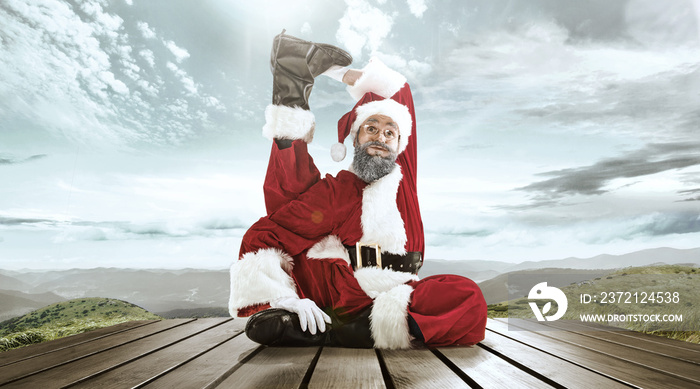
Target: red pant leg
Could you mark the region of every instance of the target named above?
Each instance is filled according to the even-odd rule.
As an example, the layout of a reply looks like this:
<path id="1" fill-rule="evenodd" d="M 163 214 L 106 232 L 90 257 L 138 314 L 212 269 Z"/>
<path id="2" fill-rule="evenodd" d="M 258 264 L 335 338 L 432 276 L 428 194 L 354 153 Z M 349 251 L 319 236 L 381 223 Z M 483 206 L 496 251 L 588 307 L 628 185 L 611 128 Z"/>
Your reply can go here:
<path id="1" fill-rule="evenodd" d="M 372 305 L 373 300 L 363 291 L 354 275 L 353 271 L 343 259 L 310 259 L 300 256 L 295 259 L 293 275 L 300 298 L 308 298 L 312 300 L 321 308 L 331 308 L 339 315 L 347 315 L 354 316 Z"/>
<path id="2" fill-rule="evenodd" d="M 487 308 L 483 295 L 477 284 L 468 278 L 455 275 L 435 275 L 409 284 L 415 288 L 412 295 L 408 310 L 422 331 L 426 344 L 432 346 L 463 345 L 473 345 L 484 339 L 487 314 Z"/>
<path id="3" fill-rule="evenodd" d="M 308 152 L 307 145 L 303 140 L 295 140 L 290 147 L 281 150 L 274 141 L 272 147 L 263 188 L 266 207 L 268 215 L 296 198 L 320 180 L 320 174 L 312 158 Z"/>

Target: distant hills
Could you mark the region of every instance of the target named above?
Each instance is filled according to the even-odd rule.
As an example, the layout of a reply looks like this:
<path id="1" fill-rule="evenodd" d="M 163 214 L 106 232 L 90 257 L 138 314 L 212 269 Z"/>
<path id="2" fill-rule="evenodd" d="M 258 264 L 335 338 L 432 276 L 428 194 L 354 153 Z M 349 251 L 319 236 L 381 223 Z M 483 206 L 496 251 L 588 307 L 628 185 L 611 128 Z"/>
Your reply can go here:
<path id="1" fill-rule="evenodd" d="M 515 264 L 504 262 L 495 261 L 469 260 L 458 260 L 454 261 L 450 260 L 430 259 L 426 259 L 422 267 L 419 272 L 420 277 L 426 277 L 439 274 L 454 274 L 466 277 L 478 282 L 490 279 L 497 276 Z"/>
<path id="2" fill-rule="evenodd" d="M 133 304 L 119 300 L 107 298 L 80 298 L 74 300 L 59 302 L 6 321 L 0 322 L 0 351 L 2 351 L 27 345 L 55 339 L 129 321 L 144 320 L 160 320 L 161 318 Z"/>
<path id="3" fill-rule="evenodd" d="M 0 289 L 11 290 L 25 290 L 29 288 L 29 285 L 23 282 L 16 278 L 0 273 Z"/>
<path id="4" fill-rule="evenodd" d="M 689 249 L 655 248 L 630 253 L 622 255 L 610 255 L 606 254 L 584 259 L 573 257 L 558 260 L 530 261 L 523 262 L 506 269 L 506 271 L 525 270 L 529 269 L 544 268 L 597 269 L 615 269 L 629 267 L 635 267 L 659 264 L 689 264 L 700 265 L 700 248 Z"/>
<path id="5" fill-rule="evenodd" d="M 227 269 L 217 270 L 185 269 L 180 270 L 97 268 L 54 271 L 16 271 L 0 270 L 0 321 L 25 314 L 46 305 L 76 298 L 103 297 L 128 301 L 163 317 L 178 317 L 226 315 L 229 292 L 229 275 Z M 458 261 L 427 259 L 419 274 L 422 278 L 436 274 L 456 274 L 471 278 L 480 284 L 489 303 L 504 301 L 505 281 L 510 274 L 548 268 L 570 269 L 575 279 L 566 281 L 573 282 L 599 276 L 610 270 L 634 266 L 644 266 L 658 263 L 700 265 L 700 248 L 686 249 L 658 248 L 621 255 L 602 255 L 590 258 L 570 258 L 537 262 L 529 261 L 517 264 L 499 261 L 476 260 Z"/>
<path id="6" fill-rule="evenodd" d="M 500 274 L 524 270 L 553 268 L 574 269 L 616 269 L 628 267 L 653 265 L 661 263 L 666 264 L 689 264 L 700 265 L 700 248 L 687 249 L 655 248 L 619 255 L 601 255 L 590 258 L 582 258 L 572 257 L 558 260 L 526 261 L 517 264 L 499 261 L 475 260 L 426 260 L 420 272 L 421 277 L 437 274 L 456 274 L 465 276 L 477 282 L 481 282 L 495 277 Z"/>
<path id="7" fill-rule="evenodd" d="M 554 277 L 557 281 L 549 285 L 559 287 L 605 275 L 615 269 L 663 264 L 680 264 L 700 266 L 700 248 L 688 249 L 656 248 L 620 255 L 601 255 L 590 258 L 580 258 L 572 257 L 558 260 L 528 261 L 517 264 L 497 261 L 454 261 L 438 260 L 426 261 L 419 275 L 423 277 L 435 274 L 457 274 L 470 278 L 479 284 L 488 305 L 507 300 L 510 293 L 518 295 L 525 295 L 533 285 L 532 281 L 540 278 L 544 274 L 557 274 L 566 273 L 566 277 Z"/>
<path id="8" fill-rule="evenodd" d="M 56 323 L 67 324 L 73 323 L 77 320 L 91 321 L 112 320 L 126 318 L 133 320 L 160 320 L 161 318 L 132 303 L 110 298 L 81 298 L 52 304 L 31 312 L 20 317 L 5 321 L 0 323 L 0 334 L 12 332 L 17 328 L 31 329 L 41 327 L 48 324 L 56 325 Z"/>
<path id="9" fill-rule="evenodd" d="M 4 290 L 0 289 L 0 322 L 18 316 L 22 315 L 33 309 L 37 309 L 56 302 L 65 301 L 66 299 L 51 292 L 47 292 L 38 294 L 33 294 L 25 293 L 13 290 Z M 10 285 L 2 284 L 3 288 Z"/>
<path id="10" fill-rule="evenodd" d="M 700 279 L 700 267 L 683 265 L 655 265 L 651 266 L 629 267 L 611 271 L 605 276 L 591 278 L 584 281 L 577 281 L 567 285 L 557 285 L 567 298 L 568 305 L 562 321 L 547 324 L 559 328 L 566 328 L 567 321 L 579 322 L 581 315 L 599 315 L 606 317 L 611 314 L 620 315 L 682 315 L 683 319 L 678 321 L 633 320 L 618 322 L 612 322 L 607 319 L 597 321 L 601 324 L 612 325 L 637 331 L 647 332 L 700 344 L 700 291 L 698 287 Z M 534 301 L 521 294 L 495 304 L 489 304 L 489 316 L 496 317 L 521 318 L 534 321 L 535 317 L 529 304 Z M 588 301 L 581 301 L 582 294 L 590 297 Z M 548 300 L 543 300 L 537 305 L 541 307 Z"/>
<path id="11" fill-rule="evenodd" d="M 14 291 L 1 290 L 0 296 L 0 320 L 23 314 L 47 304 L 76 298 L 97 297 L 105 297 L 128 301 L 155 313 L 171 317 L 167 312 L 173 310 L 192 310 L 216 307 L 227 307 L 229 294 L 229 275 L 227 270 L 200 270 L 196 269 L 166 270 L 151 269 L 145 270 L 105 268 L 77 269 L 57 271 L 28 271 L 24 272 L 0 270 L 5 279 L 10 278 L 15 280 L 14 285 L 19 285 L 22 289 Z M 4 282 L 0 288 L 5 288 Z"/>
<path id="12" fill-rule="evenodd" d="M 549 286 L 562 287 L 578 282 L 592 279 L 606 275 L 612 271 L 608 269 L 586 270 L 574 269 L 548 268 L 542 269 L 524 270 L 509 272 L 479 283 L 481 289 L 487 304 L 491 304 L 506 301 L 513 295 L 520 297 L 526 296 L 531 288 L 537 283 L 547 281 Z"/>

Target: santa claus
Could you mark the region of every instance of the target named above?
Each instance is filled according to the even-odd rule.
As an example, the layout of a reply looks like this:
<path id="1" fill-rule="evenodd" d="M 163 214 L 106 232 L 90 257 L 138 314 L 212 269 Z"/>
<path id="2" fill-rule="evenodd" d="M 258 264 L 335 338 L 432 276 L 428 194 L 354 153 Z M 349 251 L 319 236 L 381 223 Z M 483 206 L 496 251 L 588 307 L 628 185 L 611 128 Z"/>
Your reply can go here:
<path id="1" fill-rule="evenodd" d="M 349 54 L 334 46 L 304 41 L 283 33 L 274 38 L 271 60 L 273 79 L 273 103 L 266 108 L 263 134 L 273 141 L 264 187 L 267 215 L 256 222 L 243 237 L 239 258 L 231 267 L 230 312 L 232 316 L 250 317 L 246 326 L 246 335 L 258 343 L 273 346 L 332 346 L 398 349 L 411 347 L 412 343 L 423 342 L 428 346 L 473 345 L 485 337 L 486 305 L 479 287 L 470 279 L 453 275 L 432 276 L 420 279 L 417 274 L 423 262 L 424 236 L 416 189 L 417 165 L 415 112 L 410 88 L 403 76 L 374 58 L 360 71 L 346 68 L 352 60 Z M 344 140 L 350 136 L 355 151 L 351 166 L 335 175 L 322 178 L 307 150 L 307 144 L 313 140 L 315 121 L 307 103 L 315 79 L 321 73 L 343 81 L 358 104 L 338 121 L 338 143 L 331 148 L 332 159 L 339 161 L 345 158 Z"/>

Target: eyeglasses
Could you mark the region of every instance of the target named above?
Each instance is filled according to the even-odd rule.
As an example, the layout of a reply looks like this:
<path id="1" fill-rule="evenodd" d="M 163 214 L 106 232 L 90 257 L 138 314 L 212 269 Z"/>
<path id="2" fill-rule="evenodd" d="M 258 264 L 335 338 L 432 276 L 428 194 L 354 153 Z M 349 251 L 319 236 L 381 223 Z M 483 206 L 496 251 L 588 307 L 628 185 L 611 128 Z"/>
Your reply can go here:
<path id="1" fill-rule="evenodd" d="M 397 137 L 397 132 L 395 129 L 389 128 L 382 131 L 376 127 L 369 124 L 362 125 L 362 127 L 367 134 L 371 136 L 376 136 L 381 132 L 387 141 L 391 141 Z"/>

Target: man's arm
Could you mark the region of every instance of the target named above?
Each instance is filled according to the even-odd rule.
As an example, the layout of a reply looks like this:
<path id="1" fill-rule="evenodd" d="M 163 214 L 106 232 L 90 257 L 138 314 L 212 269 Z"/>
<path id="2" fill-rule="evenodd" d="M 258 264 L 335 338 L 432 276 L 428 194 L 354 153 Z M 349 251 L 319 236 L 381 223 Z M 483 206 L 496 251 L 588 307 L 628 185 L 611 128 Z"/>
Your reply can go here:
<path id="1" fill-rule="evenodd" d="M 342 82 L 350 86 L 354 86 L 356 82 L 362 75 L 362 71 L 357 70 L 353 69 L 348 69 L 348 71 L 344 74 L 342 78 Z"/>
<path id="2" fill-rule="evenodd" d="M 391 98 L 408 108 L 412 116 L 412 126 L 406 149 L 397 157 L 397 162 L 401 167 L 403 178 L 400 184 L 397 197 L 397 205 L 405 223 L 408 240 L 407 251 L 419 251 L 425 255 L 424 233 L 417 193 L 417 173 L 418 169 L 417 146 L 417 124 L 411 89 L 405 77 L 399 73 L 389 68 L 376 58 L 372 58 L 368 64 L 363 69 L 345 74 L 352 85 L 347 90 L 355 100 L 360 100 L 365 93 L 371 92 L 386 98 Z"/>
<path id="3" fill-rule="evenodd" d="M 271 214 L 258 220 L 245 234 L 242 241 L 239 260 L 231 266 L 231 296 L 229 302 L 229 309 L 232 316 L 237 316 L 241 313 L 251 314 L 258 310 L 268 307 L 271 302 L 284 298 L 298 297 L 296 286 L 292 277 L 293 257 L 305 251 L 324 237 L 332 233 L 335 227 L 337 210 L 332 208 L 336 195 L 334 187 L 326 180 L 322 180 L 296 200 L 290 202 Z"/>

